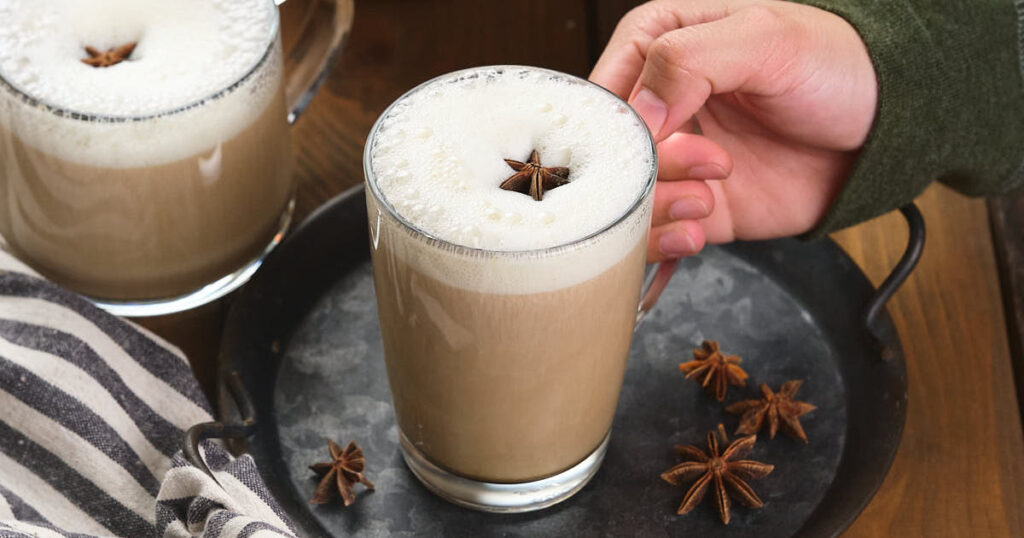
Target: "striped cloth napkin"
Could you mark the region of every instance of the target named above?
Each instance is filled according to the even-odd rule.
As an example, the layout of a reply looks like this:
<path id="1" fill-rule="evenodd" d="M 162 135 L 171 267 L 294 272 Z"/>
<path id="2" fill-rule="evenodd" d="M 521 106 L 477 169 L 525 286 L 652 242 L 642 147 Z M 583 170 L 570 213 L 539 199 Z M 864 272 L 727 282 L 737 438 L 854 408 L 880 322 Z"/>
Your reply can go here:
<path id="1" fill-rule="evenodd" d="M 253 460 L 248 455 L 235 459 L 213 441 L 203 445 L 205 459 L 217 481 L 185 462 L 178 447 L 185 428 L 212 420 L 210 408 L 181 352 L 140 327 L 102 311 L 80 297 L 46 281 L 0 249 L 0 537 L 124 536 L 129 537 L 294 537 L 295 530 L 263 485 Z"/>

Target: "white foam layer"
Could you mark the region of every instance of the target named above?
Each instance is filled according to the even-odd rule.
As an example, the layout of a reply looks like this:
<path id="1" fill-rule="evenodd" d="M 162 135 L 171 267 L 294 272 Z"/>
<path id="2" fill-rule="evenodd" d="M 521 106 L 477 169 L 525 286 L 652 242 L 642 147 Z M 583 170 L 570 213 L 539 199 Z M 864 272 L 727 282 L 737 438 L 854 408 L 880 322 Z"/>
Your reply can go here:
<path id="1" fill-rule="evenodd" d="M 201 99 L 229 85 L 256 64 L 273 38 L 274 23 L 272 2 L 268 0 L 0 0 L 0 75 L 23 91 L 54 106 L 83 113 L 122 116 L 150 115 L 176 108 Z M 130 42 L 138 42 L 128 61 L 108 68 L 94 68 L 79 61 L 87 56 L 83 47 L 90 46 L 103 51 Z"/>
<path id="2" fill-rule="evenodd" d="M 531 293 L 561 289 L 597 275 L 619 261 L 645 239 L 650 217 L 650 198 L 619 225 L 584 243 L 563 247 L 609 227 L 629 211 L 647 190 L 655 159 L 646 127 L 632 111 L 613 95 L 573 77 L 532 68 L 496 67 L 459 72 L 433 81 L 406 95 L 382 118 L 367 151 L 375 182 L 384 199 L 400 216 L 433 237 L 453 244 L 491 252 L 461 249 L 409 233 L 368 195 L 372 230 L 385 250 L 434 278 L 459 287 L 494 293 Z M 528 195 L 499 189 L 500 183 L 514 173 L 503 159 L 526 160 L 532 149 L 538 149 L 543 166 L 568 166 L 570 183 L 546 192 L 542 201 L 535 201 Z"/>
<path id="3" fill-rule="evenodd" d="M 449 286 L 491 294 L 520 295 L 559 291 L 584 282 L 599 275 L 621 261 L 632 249 L 643 248 L 649 228 L 653 196 L 648 197 L 634 212 L 613 227 L 592 238 L 563 247 L 549 250 L 504 252 L 467 249 L 427 239 L 403 226 L 367 191 L 367 203 L 370 222 L 371 247 L 378 251 L 373 264 L 385 264 L 384 278 L 400 278 L 415 285 L 416 277 L 407 273 L 395 274 L 389 256 L 402 261 L 413 269 Z M 423 295 L 416 300 L 434 300 Z M 443 312 L 443 305 L 438 305 L 438 312 Z"/>
<path id="4" fill-rule="evenodd" d="M 622 216 L 646 185 L 652 166 L 649 137 L 641 121 L 617 98 L 595 87 L 543 70 L 486 68 L 435 81 L 404 98 L 382 121 L 372 147 L 372 164 L 376 182 L 384 196 L 400 215 L 435 237 L 464 246 L 505 251 L 530 250 L 565 244 L 593 233 Z M 546 192 L 540 203 L 527 195 L 499 189 L 499 184 L 515 172 L 504 161 L 505 157 L 525 162 L 532 149 L 538 149 L 543 166 L 568 166 L 571 183 Z"/>
<path id="5" fill-rule="evenodd" d="M 23 94 L 0 87 L 0 126 L 14 133 L 17 138 L 58 158 L 98 166 L 134 167 L 166 163 L 206 151 L 237 134 L 258 117 L 278 89 L 281 69 L 279 51 L 272 50 L 269 59 L 263 59 L 277 32 L 277 12 L 271 0 L 0 0 L 0 77 Z M 138 43 L 127 62 L 99 69 L 82 63 L 87 45 L 103 51 L 128 42 Z M 84 121 L 81 116 L 154 117 L 144 121 Z M 229 93 L 223 91 L 248 75 L 244 83 Z M 47 106 L 35 106 L 34 100 Z"/>

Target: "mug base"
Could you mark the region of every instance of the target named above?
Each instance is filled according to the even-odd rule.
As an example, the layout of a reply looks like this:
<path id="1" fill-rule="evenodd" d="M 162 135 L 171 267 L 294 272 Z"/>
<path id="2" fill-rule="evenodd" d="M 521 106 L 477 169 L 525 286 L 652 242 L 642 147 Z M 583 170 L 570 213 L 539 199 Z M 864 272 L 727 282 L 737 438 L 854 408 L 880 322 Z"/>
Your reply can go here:
<path id="1" fill-rule="evenodd" d="M 605 456 L 610 436 L 610 431 L 596 449 L 576 465 L 558 474 L 539 480 L 520 483 L 492 483 L 479 481 L 454 474 L 434 464 L 400 432 L 400 440 L 402 455 L 407 465 L 413 473 L 431 492 L 452 503 L 475 510 L 496 513 L 517 513 L 534 511 L 549 507 L 565 500 L 577 493 L 594 477 Z"/>
<path id="2" fill-rule="evenodd" d="M 114 315 L 131 318 L 159 316 L 177 313 L 199 307 L 222 297 L 235 290 L 247 282 L 260 266 L 267 255 L 281 242 L 291 223 L 295 202 L 293 196 L 281 217 L 278 230 L 258 256 L 235 271 L 222 277 L 217 280 L 198 289 L 179 296 L 161 299 L 136 301 L 124 301 L 95 298 L 85 295 L 84 297 L 99 307 Z"/>

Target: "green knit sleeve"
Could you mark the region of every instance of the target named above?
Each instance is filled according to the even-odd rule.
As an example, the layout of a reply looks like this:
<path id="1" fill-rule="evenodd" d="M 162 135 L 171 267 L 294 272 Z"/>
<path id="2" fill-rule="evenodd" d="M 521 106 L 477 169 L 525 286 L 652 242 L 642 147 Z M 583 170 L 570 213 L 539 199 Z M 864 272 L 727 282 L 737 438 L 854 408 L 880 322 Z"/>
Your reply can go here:
<path id="1" fill-rule="evenodd" d="M 811 0 L 800 2 L 830 11 L 846 19 L 859 33 L 866 44 L 877 74 L 879 89 L 878 107 L 871 132 L 845 185 L 831 209 L 811 235 L 820 235 L 866 220 L 912 201 L 933 179 L 941 181 L 966 195 L 985 195 L 1003 192 L 1021 183 L 1024 154 L 1024 94 L 1022 90 L 1020 21 L 1022 0 Z"/>

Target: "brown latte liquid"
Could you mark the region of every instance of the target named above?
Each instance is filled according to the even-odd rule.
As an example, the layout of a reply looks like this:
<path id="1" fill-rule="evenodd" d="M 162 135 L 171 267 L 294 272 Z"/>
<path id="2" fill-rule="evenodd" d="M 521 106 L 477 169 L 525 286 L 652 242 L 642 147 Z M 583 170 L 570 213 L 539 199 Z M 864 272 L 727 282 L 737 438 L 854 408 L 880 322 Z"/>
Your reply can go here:
<path id="1" fill-rule="evenodd" d="M 599 445 L 611 426 L 626 365 L 641 284 L 645 237 L 620 261 L 591 279 L 554 291 L 529 294 L 491 294 L 446 285 L 410 267 L 386 248 L 386 236 L 373 251 L 376 290 L 388 372 L 399 427 L 412 443 L 437 464 L 460 475 L 493 482 L 524 482 L 552 475 L 579 463 Z"/>
<path id="2" fill-rule="evenodd" d="M 259 255 L 279 229 L 280 220 L 292 196 L 289 135 L 281 88 L 265 108 L 252 110 L 255 120 L 238 134 L 201 153 L 167 164 L 132 168 L 96 167 L 62 160 L 21 142 L 17 134 L 0 130 L 0 233 L 18 257 L 55 282 L 92 296 L 107 299 L 163 298 L 184 294 L 236 270 Z"/>

